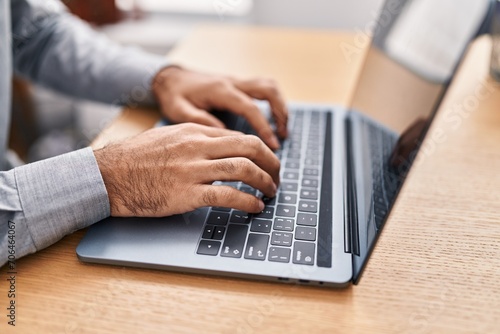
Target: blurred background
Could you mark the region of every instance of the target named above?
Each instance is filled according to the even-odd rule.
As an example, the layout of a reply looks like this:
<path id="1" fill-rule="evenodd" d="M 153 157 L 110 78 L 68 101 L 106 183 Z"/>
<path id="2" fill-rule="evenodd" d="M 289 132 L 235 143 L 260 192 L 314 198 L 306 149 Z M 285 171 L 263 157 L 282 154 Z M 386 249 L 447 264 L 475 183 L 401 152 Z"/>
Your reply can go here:
<path id="1" fill-rule="evenodd" d="M 205 23 L 219 23 L 239 25 L 258 25 L 313 29 L 337 29 L 359 31 L 365 31 L 367 24 L 375 19 L 383 0 L 190 0 L 62 0 L 74 14 L 87 21 L 97 30 L 107 35 L 110 39 L 126 45 L 134 45 L 157 54 L 165 55 L 197 25 Z M 41 87 L 36 86 L 15 78 L 14 83 L 13 118 L 11 136 L 11 145 L 25 161 L 31 162 L 71 151 L 88 145 L 107 121 L 111 120 L 120 111 L 110 106 L 86 101 L 72 99 Z"/>

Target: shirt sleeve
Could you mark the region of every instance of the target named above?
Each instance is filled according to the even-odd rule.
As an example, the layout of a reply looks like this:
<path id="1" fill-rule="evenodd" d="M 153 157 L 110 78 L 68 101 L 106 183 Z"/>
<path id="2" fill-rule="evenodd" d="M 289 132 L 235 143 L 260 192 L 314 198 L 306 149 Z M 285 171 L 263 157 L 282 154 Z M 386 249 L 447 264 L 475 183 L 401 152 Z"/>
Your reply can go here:
<path id="1" fill-rule="evenodd" d="M 92 224 L 109 216 L 110 212 L 108 196 L 95 157 L 91 148 L 86 148 L 80 150 L 49 159 L 15 168 L 9 171 L 0 173 L 0 266 L 4 265 L 12 254 L 13 244 L 16 259 L 44 248 L 56 242 L 66 235 Z"/>
<path id="2" fill-rule="evenodd" d="M 14 66 L 16 73 L 49 87 L 72 96 L 119 105 L 155 104 L 151 88 L 152 79 L 159 70 L 169 64 L 166 58 L 148 53 L 136 48 L 120 46 L 94 30 L 87 24 L 70 14 L 59 1 L 49 0 L 11 0 Z"/>

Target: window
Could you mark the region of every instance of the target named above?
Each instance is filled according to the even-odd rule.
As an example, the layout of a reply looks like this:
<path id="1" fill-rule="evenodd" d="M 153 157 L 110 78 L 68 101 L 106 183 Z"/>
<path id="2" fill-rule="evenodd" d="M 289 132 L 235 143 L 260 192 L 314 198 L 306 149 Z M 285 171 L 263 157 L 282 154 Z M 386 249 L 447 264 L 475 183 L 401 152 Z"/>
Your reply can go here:
<path id="1" fill-rule="evenodd" d="M 224 16 L 243 16 L 248 14 L 252 8 L 253 0 L 117 0 L 117 4 L 121 10 L 131 10 L 135 6 L 145 11 L 156 12 L 172 12 L 188 14 L 200 14 Z"/>

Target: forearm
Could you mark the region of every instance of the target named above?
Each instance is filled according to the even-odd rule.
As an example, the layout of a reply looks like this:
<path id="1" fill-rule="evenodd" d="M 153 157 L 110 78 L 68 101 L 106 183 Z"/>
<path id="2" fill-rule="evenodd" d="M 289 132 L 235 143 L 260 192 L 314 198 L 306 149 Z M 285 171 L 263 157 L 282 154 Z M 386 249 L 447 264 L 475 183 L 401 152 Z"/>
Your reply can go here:
<path id="1" fill-rule="evenodd" d="M 66 235 L 92 224 L 109 216 L 109 203 L 105 187 L 100 174 L 92 149 L 88 148 L 17 168 L 0 174 L 0 191 L 2 195 L 0 205 L 0 266 L 5 264 L 8 259 L 9 243 L 9 227 L 15 226 L 15 239 L 16 259 L 42 249 L 54 243 Z"/>
<path id="2" fill-rule="evenodd" d="M 12 0 L 14 64 L 17 73 L 49 87 L 70 95 L 115 104 L 151 104 L 155 102 L 150 88 L 152 79 L 160 68 L 167 66 L 167 60 L 162 57 L 150 54 L 134 48 L 127 48 L 120 46 L 93 30 L 86 24 L 68 13 L 59 5 L 51 0 Z"/>

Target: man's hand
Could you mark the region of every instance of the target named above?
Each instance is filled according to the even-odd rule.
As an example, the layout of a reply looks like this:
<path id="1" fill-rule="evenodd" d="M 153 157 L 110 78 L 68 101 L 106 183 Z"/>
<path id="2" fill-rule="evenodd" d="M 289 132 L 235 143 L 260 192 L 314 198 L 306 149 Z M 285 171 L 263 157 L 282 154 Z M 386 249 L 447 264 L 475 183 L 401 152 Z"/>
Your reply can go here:
<path id="1" fill-rule="evenodd" d="M 279 149 L 279 143 L 270 125 L 257 106 L 253 103 L 252 98 L 269 101 L 277 129 L 277 134 L 282 138 L 287 137 L 287 130 L 288 112 L 283 98 L 275 83 L 270 80 L 239 80 L 227 77 L 201 74 L 173 66 L 161 70 L 153 80 L 153 90 L 161 107 L 163 114 L 170 120 L 176 123 L 191 122 L 217 127 L 224 128 L 224 124 L 208 112 L 212 109 L 221 109 L 230 111 L 245 118 L 257 132 L 259 137 L 272 149 Z"/>
<path id="2" fill-rule="evenodd" d="M 110 145 L 94 152 L 108 193 L 112 216 L 136 216 L 159 217 L 187 212 L 203 206 L 213 206 L 230 207 L 251 213 L 261 212 L 265 204 L 257 197 L 223 185 L 211 185 L 215 181 L 241 181 L 259 190 L 269 197 L 275 197 L 279 180 L 280 163 L 272 151 L 257 136 L 245 135 L 239 132 L 193 124 L 183 124 L 152 129 L 139 135 L 118 143 Z"/>

